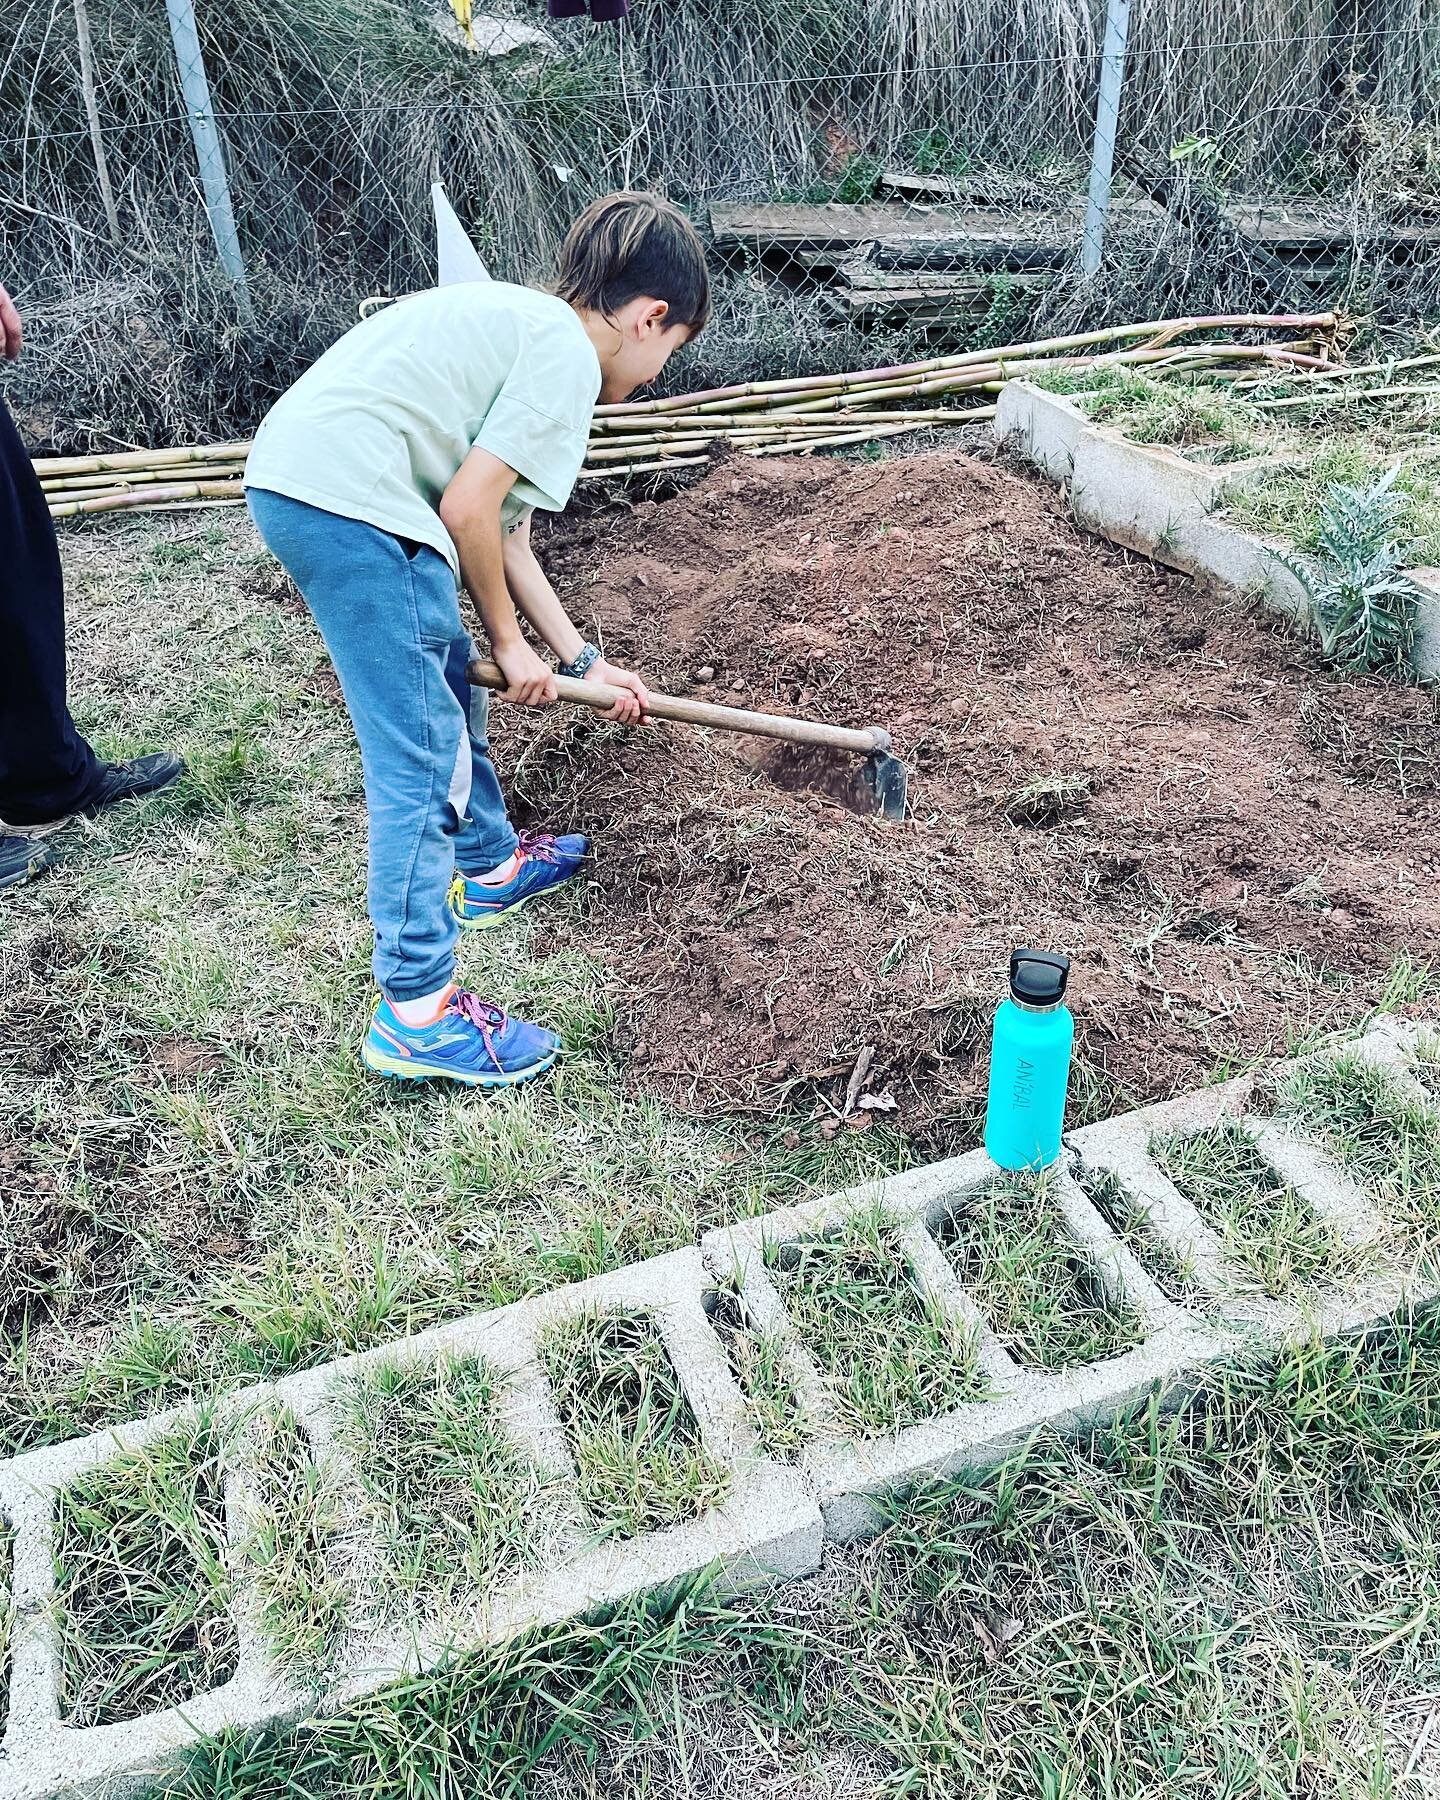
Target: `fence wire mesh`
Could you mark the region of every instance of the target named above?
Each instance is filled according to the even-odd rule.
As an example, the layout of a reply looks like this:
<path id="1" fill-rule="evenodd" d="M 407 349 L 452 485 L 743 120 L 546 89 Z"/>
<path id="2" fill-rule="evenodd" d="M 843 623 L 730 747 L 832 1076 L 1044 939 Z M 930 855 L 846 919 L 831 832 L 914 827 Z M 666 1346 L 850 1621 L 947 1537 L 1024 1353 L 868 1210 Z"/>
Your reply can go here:
<path id="1" fill-rule="evenodd" d="M 1163 311 L 1331 303 L 1393 319 L 1426 313 L 1440 291 L 1440 14 L 1429 0 L 1135 0 L 1115 150 L 1116 205 L 1099 280 L 1081 281 L 1077 264 L 1106 0 L 798 0 L 636 0 L 623 27 L 546 19 L 538 0 L 495 0 L 477 13 L 471 50 L 442 0 L 263 0 L 239 10 L 199 0 L 200 34 L 255 306 L 255 326 L 243 327 L 216 262 L 162 0 L 116 0 L 90 16 L 97 130 L 89 127 L 74 20 L 63 0 L 11 0 L 12 41 L 0 51 L 0 269 L 32 314 L 34 352 L 21 371 L 33 431 L 54 445 L 241 431 L 282 383 L 354 317 L 357 300 L 434 280 L 428 186 L 437 171 L 487 260 L 502 277 L 543 279 L 567 222 L 590 196 L 621 185 L 661 187 L 714 225 L 723 275 L 717 326 L 677 379 L 730 378 L 860 362 L 940 339 L 999 342 L 1035 330 Z M 103 205 L 102 162 L 116 199 L 118 243 Z"/>

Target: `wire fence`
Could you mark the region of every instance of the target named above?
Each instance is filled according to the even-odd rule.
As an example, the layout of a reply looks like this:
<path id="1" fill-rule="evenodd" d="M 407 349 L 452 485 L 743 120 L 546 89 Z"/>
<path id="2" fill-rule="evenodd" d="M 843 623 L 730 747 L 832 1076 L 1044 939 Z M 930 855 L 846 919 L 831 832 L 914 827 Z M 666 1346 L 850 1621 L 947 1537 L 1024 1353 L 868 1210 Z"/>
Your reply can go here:
<path id="1" fill-rule="evenodd" d="M 88 70 L 69 0 L 12 0 L 13 38 L 0 52 L 0 277 L 19 291 L 35 322 L 20 397 L 54 446 L 244 430 L 279 386 L 353 318 L 364 295 L 407 291 L 434 279 L 428 188 L 436 172 L 497 275 L 543 279 L 568 220 L 593 195 L 621 185 L 661 187 L 713 226 L 723 274 L 718 324 L 685 376 L 730 378 L 861 361 L 923 341 L 1014 337 L 1027 326 L 1105 322 L 1123 312 L 1331 302 L 1394 319 L 1426 313 L 1440 289 L 1440 9 L 1416 0 L 1135 0 L 1115 109 L 1113 211 L 1098 277 L 1081 274 L 1080 247 L 1093 151 L 1107 0 L 672 0 L 637 0 L 622 28 L 546 20 L 536 0 L 496 0 L 476 17 L 476 49 L 467 47 L 443 0 L 261 0 L 242 10 L 196 0 L 200 43 L 255 315 L 247 322 L 218 258 L 163 0 L 114 0 L 90 20 Z"/>

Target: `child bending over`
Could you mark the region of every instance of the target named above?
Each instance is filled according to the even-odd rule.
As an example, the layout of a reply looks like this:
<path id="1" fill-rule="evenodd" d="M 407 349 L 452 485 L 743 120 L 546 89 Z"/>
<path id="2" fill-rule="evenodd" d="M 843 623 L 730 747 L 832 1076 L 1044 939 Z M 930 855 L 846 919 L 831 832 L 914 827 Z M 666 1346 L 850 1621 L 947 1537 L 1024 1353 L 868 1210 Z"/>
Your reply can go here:
<path id="1" fill-rule="evenodd" d="M 639 674 L 609 664 L 572 624 L 530 548 L 532 509 L 562 510 L 580 471 L 595 401 L 618 402 L 658 376 L 670 354 L 702 329 L 710 303 L 703 247 L 691 224 L 670 204 L 643 194 L 615 194 L 588 207 L 569 232 L 554 293 L 489 281 L 456 285 L 405 298 L 350 330 L 280 399 L 262 424 L 246 466 L 247 501 L 261 536 L 294 580 L 324 635 L 360 745 L 369 827 L 369 900 L 378 996 L 361 1056 L 382 1075 L 417 1080 L 441 1077 L 480 1087 L 515 1084 L 550 1068 L 561 1047 L 552 1031 L 515 1019 L 454 982 L 456 931 L 488 926 L 573 876 L 588 849 L 586 838 L 514 832 L 487 744 L 488 695 L 465 679 L 473 648 L 460 614 L 460 585 L 473 597 L 512 701 L 538 707 L 556 700 L 554 673 L 521 634 L 521 615 L 557 657 L 562 672 L 623 690 L 609 717 L 637 723 L 649 695 Z"/>

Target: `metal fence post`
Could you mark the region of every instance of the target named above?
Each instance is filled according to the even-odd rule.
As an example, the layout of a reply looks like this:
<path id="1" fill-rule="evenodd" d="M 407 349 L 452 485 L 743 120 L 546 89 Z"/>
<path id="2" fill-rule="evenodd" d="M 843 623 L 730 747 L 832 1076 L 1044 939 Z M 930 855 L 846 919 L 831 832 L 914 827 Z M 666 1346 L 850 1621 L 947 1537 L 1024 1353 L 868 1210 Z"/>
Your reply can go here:
<path id="1" fill-rule="evenodd" d="M 1108 0 L 1106 23 L 1102 49 L 1090 180 L 1081 251 L 1082 272 L 1092 278 L 1100 268 L 1110 204 L 1114 153 L 1123 83 L 1131 0 Z"/>
<path id="2" fill-rule="evenodd" d="M 246 272 L 236 229 L 223 150 L 213 115 L 209 85 L 198 35 L 193 0 L 165 0 L 185 106 L 195 146 L 207 214 L 222 267 L 235 288 L 238 308 L 247 322 L 252 316 Z"/>

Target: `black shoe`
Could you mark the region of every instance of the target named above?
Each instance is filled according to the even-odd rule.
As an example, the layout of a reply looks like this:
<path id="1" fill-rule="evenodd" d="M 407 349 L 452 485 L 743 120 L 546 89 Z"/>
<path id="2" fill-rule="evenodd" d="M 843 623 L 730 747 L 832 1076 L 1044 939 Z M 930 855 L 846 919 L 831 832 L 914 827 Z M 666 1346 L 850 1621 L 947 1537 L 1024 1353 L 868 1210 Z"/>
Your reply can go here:
<path id="1" fill-rule="evenodd" d="M 119 763 L 101 764 L 99 786 L 94 796 L 81 810 L 87 816 L 92 816 L 115 804 L 160 791 L 171 785 L 185 772 L 186 764 L 180 756 L 170 752 L 156 752 Z"/>
<path id="2" fill-rule="evenodd" d="M 0 834 L 0 890 L 20 885 L 52 865 L 57 859 L 56 849 L 48 839 Z"/>

